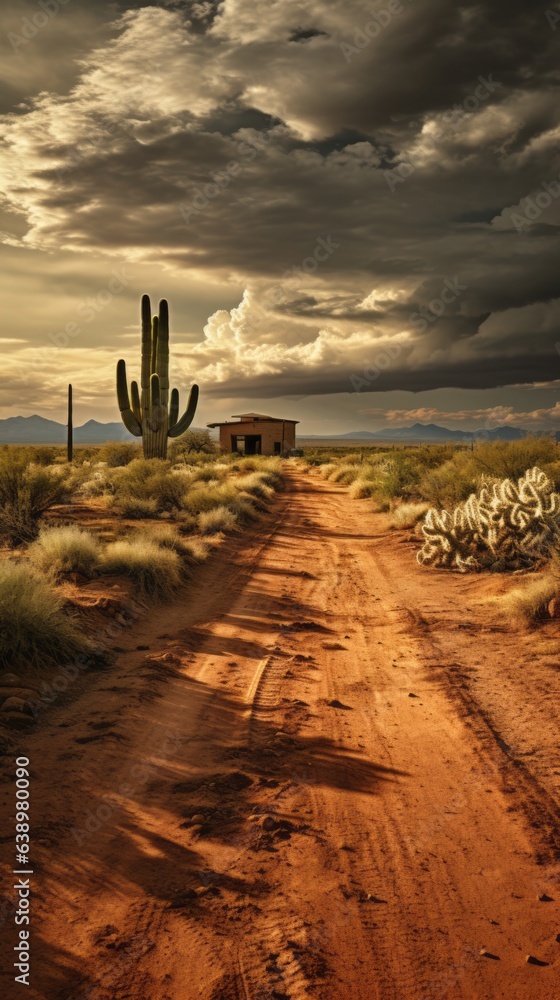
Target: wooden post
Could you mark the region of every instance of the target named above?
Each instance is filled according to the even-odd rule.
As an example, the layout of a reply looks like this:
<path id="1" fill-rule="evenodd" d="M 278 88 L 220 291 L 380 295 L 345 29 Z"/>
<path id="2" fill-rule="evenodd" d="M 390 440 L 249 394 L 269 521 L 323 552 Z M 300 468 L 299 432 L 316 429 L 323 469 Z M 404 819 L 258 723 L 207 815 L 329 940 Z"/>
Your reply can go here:
<path id="1" fill-rule="evenodd" d="M 72 385 L 68 384 L 68 412 L 67 435 L 67 460 L 69 463 L 73 461 L 73 410 L 72 389 Z"/>
<path id="2" fill-rule="evenodd" d="M 283 419 L 282 424 L 282 433 L 281 452 L 281 456 L 284 457 L 284 453 L 285 431 L 285 422 Z"/>

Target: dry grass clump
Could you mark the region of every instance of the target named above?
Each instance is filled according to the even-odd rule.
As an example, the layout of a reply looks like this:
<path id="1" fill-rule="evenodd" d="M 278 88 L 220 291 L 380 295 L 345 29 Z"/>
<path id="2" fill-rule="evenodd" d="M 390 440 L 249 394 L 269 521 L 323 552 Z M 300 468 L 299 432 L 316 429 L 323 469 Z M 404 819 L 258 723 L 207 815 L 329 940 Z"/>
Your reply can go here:
<path id="1" fill-rule="evenodd" d="M 158 505 L 155 499 L 126 496 L 121 496 L 113 500 L 112 504 L 117 510 L 121 517 L 132 520 L 156 517 L 158 512 Z"/>
<path id="2" fill-rule="evenodd" d="M 147 539 L 164 548 L 168 548 L 179 552 L 182 551 L 184 541 L 178 529 L 175 525 L 167 523 L 157 523 L 141 528 L 135 528 L 134 531 L 139 533 L 133 537 Z"/>
<path id="3" fill-rule="evenodd" d="M 517 619 L 527 624 L 529 624 L 548 618 L 548 608 L 551 601 L 560 594 L 560 577 L 549 572 L 532 578 L 525 586 L 518 587 L 495 599 L 499 604 L 501 612 L 508 618 Z"/>
<path id="4" fill-rule="evenodd" d="M 253 472 L 237 479 L 235 483 L 236 487 L 241 491 L 260 498 L 265 501 L 270 500 L 273 496 L 275 491 L 274 486 L 267 482 L 267 474 L 262 472 Z"/>
<path id="5" fill-rule="evenodd" d="M 349 485 L 355 481 L 359 476 L 361 471 L 361 466 L 357 463 L 352 464 L 335 464 L 324 476 L 331 482 Z"/>
<path id="6" fill-rule="evenodd" d="M 35 540 L 39 532 L 41 519 L 52 506 L 62 503 L 69 498 L 71 491 L 65 472 L 58 469 L 54 473 L 42 468 L 28 465 L 24 457 L 13 456 L 8 453 L 3 453 L 0 458 L 0 533 L 12 547 Z"/>
<path id="7" fill-rule="evenodd" d="M 141 538 L 129 540 L 121 540 L 108 544 L 101 562 L 102 571 L 108 574 L 122 575 L 132 579 L 142 593 L 161 599 L 171 596 L 181 582 L 181 560 L 176 552 L 168 548 L 164 548 L 153 541 Z"/>
<path id="8" fill-rule="evenodd" d="M 360 499 L 374 497 L 377 492 L 377 486 L 374 480 L 361 477 L 354 480 L 351 484 L 348 491 L 349 495 L 354 499 Z"/>
<path id="9" fill-rule="evenodd" d="M 40 668 L 48 665 L 65 663 L 79 655 L 87 654 L 90 649 L 89 644 L 73 620 L 62 610 L 63 599 L 45 577 L 29 566 L 8 561 L 0 564 L 0 667 L 12 669 L 18 665 Z"/>
<path id="10" fill-rule="evenodd" d="M 115 497 L 114 502 L 118 509 L 122 509 L 133 500 L 149 501 L 155 504 L 157 513 L 178 511 L 182 508 L 186 487 L 183 477 L 172 473 L 170 462 L 158 459 L 134 459 L 126 467 L 115 469 L 111 477 L 111 485 Z"/>
<path id="11" fill-rule="evenodd" d="M 90 577 L 96 572 L 99 565 L 101 551 L 99 541 L 90 533 L 74 525 L 60 527 L 42 528 L 38 539 L 29 547 L 28 556 L 32 564 L 40 571 L 58 576 L 64 573 L 77 572 Z"/>
<path id="12" fill-rule="evenodd" d="M 184 552 L 197 562 L 202 562 L 207 559 L 218 536 L 213 536 L 210 538 L 203 538 L 196 535 L 191 538 L 183 539 L 183 548 Z"/>
<path id="13" fill-rule="evenodd" d="M 420 502 L 416 503 L 403 503 L 394 509 L 391 516 L 391 522 L 392 526 L 398 529 L 407 529 L 415 527 L 422 518 L 424 518 L 429 508 L 429 504 Z"/>
<path id="14" fill-rule="evenodd" d="M 106 444 L 99 449 L 97 456 L 98 461 L 106 463 L 109 468 L 113 468 L 127 466 L 131 461 L 141 458 L 142 452 L 141 445 L 133 442 L 111 442 Z"/>
<path id="15" fill-rule="evenodd" d="M 198 515 L 198 526 L 202 535 L 232 531 L 238 528 L 238 519 L 235 513 L 227 507 L 220 506 L 208 511 L 203 512 Z"/>
<path id="16" fill-rule="evenodd" d="M 197 517 L 201 514 L 219 507 L 226 507 L 236 515 L 239 520 L 247 521 L 255 517 L 255 508 L 248 494 L 240 490 L 234 479 L 223 483 L 217 483 L 195 484 L 187 494 L 184 501 L 184 509 L 190 514 Z"/>
<path id="17" fill-rule="evenodd" d="M 87 478 L 81 479 L 78 483 L 76 491 L 77 495 L 86 498 L 90 498 L 103 496 L 107 490 L 108 486 L 107 481 L 101 472 L 95 472 L 91 478 Z"/>
<path id="18" fill-rule="evenodd" d="M 456 506 L 466 500 L 481 485 L 481 476 L 478 468 L 469 454 L 459 453 L 439 467 L 425 472 L 418 485 L 418 492 L 430 505 L 441 509 Z"/>

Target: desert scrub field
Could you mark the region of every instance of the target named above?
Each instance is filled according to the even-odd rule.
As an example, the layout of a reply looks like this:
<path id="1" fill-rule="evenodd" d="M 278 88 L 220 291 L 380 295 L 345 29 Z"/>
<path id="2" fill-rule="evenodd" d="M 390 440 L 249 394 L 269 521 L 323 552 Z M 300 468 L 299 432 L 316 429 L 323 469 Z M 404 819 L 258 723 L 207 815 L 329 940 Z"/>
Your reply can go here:
<path id="1" fill-rule="evenodd" d="M 35 668 L 64 662 L 91 648 L 86 633 L 67 605 L 68 587 L 79 588 L 95 578 L 128 582 L 133 593 L 156 601 L 167 601 L 229 533 L 241 531 L 265 510 L 283 482 L 282 462 L 277 459 L 223 456 L 209 448 L 203 435 L 198 451 L 188 450 L 177 441 L 168 461 L 142 458 L 136 444 L 118 443 L 97 448 L 78 449 L 73 464 L 65 463 L 62 448 L 2 448 L 0 458 L 0 667 L 22 663 Z"/>
<path id="2" fill-rule="evenodd" d="M 555 441 L 547 437 L 528 437 L 516 442 L 479 442 L 473 447 L 444 445 L 346 450 L 345 454 L 326 452 L 319 461 L 318 448 L 309 460 L 327 480 L 347 486 L 350 496 L 356 499 L 371 499 L 374 510 L 388 512 L 390 527 L 414 530 L 419 546 L 417 557 L 421 565 L 458 571 L 531 572 L 528 582 L 503 597 L 503 612 L 528 621 L 559 614 L 560 575 L 555 567 L 560 548 L 560 455 Z"/>

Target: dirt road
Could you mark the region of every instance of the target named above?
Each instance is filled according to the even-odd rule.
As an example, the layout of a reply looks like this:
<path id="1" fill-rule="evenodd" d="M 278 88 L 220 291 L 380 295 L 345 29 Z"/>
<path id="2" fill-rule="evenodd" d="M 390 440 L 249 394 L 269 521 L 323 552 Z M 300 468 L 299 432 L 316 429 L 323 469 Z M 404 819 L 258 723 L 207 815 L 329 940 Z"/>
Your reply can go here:
<path id="1" fill-rule="evenodd" d="M 51 707 L 34 734 L 24 740 L 33 771 L 35 894 L 32 986 L 24 995 L 35 1000 L 282 1000 L 418 1000 L 422 998 L 548 1000 L 560 996 L 560 834 L 558 828 L 558 623 L 552 623 L 534 636 L 511 627 L 485 599 L 511 584 L 499 577 L 462 577 L 417 567 L 414 543 L 406 533 L 388 532 L 385 518 L 316 475 L 296 474 L 257 533 L 228 542 L 199 573 L 196 584 L 172 606 L 152 612 L 128 632 L 116 667 L 97 674 L 77 700 Z M 24 993 L 5 977 L 7 997 Z"/>

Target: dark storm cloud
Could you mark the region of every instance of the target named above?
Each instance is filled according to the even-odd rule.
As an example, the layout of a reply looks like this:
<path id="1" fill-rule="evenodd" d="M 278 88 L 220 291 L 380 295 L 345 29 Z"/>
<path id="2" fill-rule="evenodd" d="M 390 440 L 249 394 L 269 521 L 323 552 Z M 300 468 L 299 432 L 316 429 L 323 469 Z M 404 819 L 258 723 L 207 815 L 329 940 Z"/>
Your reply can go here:
<path id="1" fill-rule="evenodd" d="M 113 254 L 224 280 L 230 276 L 248 290 L 238 308 L 211 315 L 203 337 L 184 354 L 207 384 L 252 396 L 339 392 L 389 350 L 390 364 L 362 390 L 406 389 L 417 392 L 444 386 L 487 387 L 549 379 L 558 358 L 560 295 L 556 264 L 559 249 L 560 179 L 556 36 L 540 8 L 520 1 L 450 5 L 442 0 L 374 4 L 360 0 L 342 4 L 305 0 L 298 4 L 257 0 L 226 0 L 225 4 L 179 3 L 102 5 L 92 51 L 83 57 L 78 79 L 66 64 L 66 96 L 41 95 L 4 120 L 5 142 L 0 152 L 7 206 L 29 221 L 26 237 L 6 236 L 15 245 Z M 60 42 L 67 7 L 47 28 Z M 76 26 L 89 9 L 75 1 Z M 121 10 L 119 26 L 106 26 Z"/>

